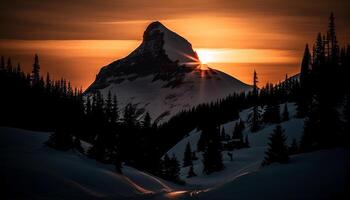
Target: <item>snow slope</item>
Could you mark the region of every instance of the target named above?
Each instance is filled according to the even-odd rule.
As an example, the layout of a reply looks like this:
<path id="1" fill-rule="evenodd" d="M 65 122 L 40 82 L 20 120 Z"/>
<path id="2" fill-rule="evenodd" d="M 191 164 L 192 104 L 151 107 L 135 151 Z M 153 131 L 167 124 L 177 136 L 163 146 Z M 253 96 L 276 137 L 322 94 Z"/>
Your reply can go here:
<path id="1" fill-rule="evenodd" d="M 264 168 L 257 172 L 242 176 L 226 184 L 199 195 L 199 199 L 218 199 L 222 200 L 237 199 L 262 199 L 277 200 L 284 199 L 288 200 L 317 199 L 349 199 L 350 195 L 349 191 L 350 159 L 350 149 L 333 149 L 331 150 L 326 150 L 293 156 L 289 164 L 274 164 Z"/>
<path id="2" fill-rule="evenodd" d="M 208 175 L 203 175 L 202 153 L 197 152 L 198 160 L 194 161 L 194 170 L 197 175 L 196 177 L 186 178 L 189 167 L 181 167 L 181 178 L 185 180 L 188 184 L 188 190 L 177 194 L 178 199 L 216 199 L 220 200 L 239 199 L 269 199 L 273 200 L 286 199 L 339 199 L 350 186 L 350 149 L 336 149 L 324 150 L 310 153 L 291 156 L 290 164 L 275 164 L 265 167 L 261 167 L 262 160 L 264 159 L 267 148 L 268 139 L 275 125 L 266 125 L 263 129 L 255 133 L 251 133 L 246 127 L 243 134 L 248 136 L 251 147 L 232 151 L 233 155 L 233 161 L 231 161 L 227 155 L 227 151 L 223 151 L 223 158 L 225 166 L 225 170 Z M 296 108 L 292 102 L 287 104 L 291 120 L 281 123 L 287 137 L 287 143 L 291 144 L 294 138 L 299 142 L 303 131 L 304 119 L 295 118 Z M 191 145 L 191 149 L 196 151 L 201 132 L 197 130 L 193 130 L 183 139 L 167 152 L 170 155 L 174 154 L 182 164 L 183 155 L 188 141 Z M 221 125 L 221 127 L 225 127 L 226 134 L 232 134 L 234 126 L 237 120 Z M 240 111 L 240 119 L 246 121 L 251 109 Z"/>
<path id="3" fill-rule="evenodd" d="M 128 199 L 132 197 L 138 197 L 172 190 L 173 185 L 147 174 L 126 166 L 123 167 L 123 175 L 116 174 L 113 165 L 100 164 L 75 151 L 61 152 L 47 147 L 42 144 L 48 139 L 49 133 L 35 132 L 11 128 L 0 128 L 0 178 L 2 195 L 2 199 L 97 199 Z"/>
<path id="4" fill-rule="evenodd" d="M 162 80 L 152 81 L 153 75 L 142 77 L 132 81 L 126 80 L 124 82 L 117 84 L 111 84 L 107 87 L 100 90 L 106 97 L 109 91 L 118 95 L 118 100 L 120 104 L 120 107 L 124 107 L 128 103 L 137 104 L 139 108 L 143 108 L 150 112 L 152 118 L 154 119 L 161 115 L 162 113 L 169 112 L 169 115 L 164 119 L 168 119 L 173 115 L 182 110 L 192 108 L 192 106 L 208 102 L 214 101 L 220 98 L 223 98 L 234 92 L 245 91 L 250 89 L 250 86 L 246 85 L 226 74 L 216 70 L 200 71 L 196 70 L 186 74 L 182 84 L 175 88 L 162 87 L 166 83 Z"/>
<path id="5" fill-rule="evenodd" d="M 275 125 L 266 125 L 263 129 L 255 133 L 250 132 L 249 128 L 246 128 L 243 132 L 243 134 L 248 136 L 251 147 L 232 151 L 233 155 L 233 161 L 231 161 L 227 154 L 228 152 L 224 150 L 223 155 L 224 163 L 226 168 L 222 172 L 214 173 L 208 176 L 203 174 L 202 154 L 197 152 L 198 160 L 194 161 L 194 170 L 198 176 L 190 178 L 186 178 L 189 168 L 185 167 L 181 169 L 181 176 L 187 183 L 203 187 L 210 187 L 220 185 L 235 179 L 235 178 L 243 173 L 247 173 L 258 170 L 264 157 L 270 135 L 275 127 Z M 303 119 L 295 118 L 296 109 L 294 103 L 288 103 L 288 109 L 290 113 L 291 119 L 288 121 L 281 123 L 282 128 L 286 130 L 284 134 L 287 136 L 287 143 L 291 144 L 293 139 L 300 140 L 302 133 L 304 123 Z M 183 139 L 167 152 L 170 156 L 174 154 L 181 163 L 182 165 L 183 156 L 187 142 L 190 142 L 192 151 L 197 151 L 197 145 L 201 132 L 197 130 L 194 130 L 189 133 L 189 136 Z M 226 134 L 232 135 L 235 123 L 239 120 L 237 120 L 221 125 L 225 130 Z M 240 112 L 240 118 L 246 122 L 251 109 L 247 109 Z"/>

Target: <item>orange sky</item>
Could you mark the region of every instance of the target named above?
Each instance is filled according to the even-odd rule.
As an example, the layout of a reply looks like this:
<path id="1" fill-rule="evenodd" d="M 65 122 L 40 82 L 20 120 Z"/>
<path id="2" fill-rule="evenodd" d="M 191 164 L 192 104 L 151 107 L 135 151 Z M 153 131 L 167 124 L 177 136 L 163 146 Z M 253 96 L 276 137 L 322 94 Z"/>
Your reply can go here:
<path id="1" fill-rule="evenodd" d="M 291 75 L 298 72 L 303 49 L 306 42 L 312 42 L 318 32 L 327 30 L 327 19 L 331 10 L 335 12 L 337 23 L 338 38 L 343 44 L 350 41 L 349 15 L 350 5 L 349 1 L 313 0 L 307 1 L 253 0 L 236 1 L 224 0 L 174 0 L 164 1 L 158 0 L 150 1 L 144 0 L 134 1 L 110 0 L 112 1 L 84 0 L 71 1 L 67 0 L 45 2 L 37 0 L 28 1 L 22 0 L 13 0 L 0 4 L 0 22 L 4 28 L 0 28 L 0 55 L 11 56 L 16 63 L 20 61 L 28 72 L 31 66 L 33 54 L 38 53 L 40 57 L 43 73 L 50 72 L 56 78 L 63 76 L 70 80 L 73 85 L 86 87 L 93 81 L 101 66 L 106 65 L 115 60 L 124 57 L 140 44 L 144 30 L 151 21 L 158 20 L 170 29 L 181 35 L 192 43 L 194 49 L 198 52 L 200 57 L 212 67 L 219 69 L 236 77 L 250 84 L 252 71 L 256 69 L 258 73 L 261 86 L 268 81 L 275 82 L 283 79 L 286 73 Z"/>

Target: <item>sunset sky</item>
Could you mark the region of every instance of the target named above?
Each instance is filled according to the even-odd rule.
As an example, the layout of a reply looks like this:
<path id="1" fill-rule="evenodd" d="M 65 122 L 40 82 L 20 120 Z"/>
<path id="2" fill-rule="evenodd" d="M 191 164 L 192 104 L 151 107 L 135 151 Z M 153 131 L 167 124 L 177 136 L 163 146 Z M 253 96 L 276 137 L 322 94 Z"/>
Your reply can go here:
<path id="1" fill-rule="evenodd" d="M 311 43 L 319 31 L 323 32 L 327 29 L 328 17 L 331 11 L 335 12 L 338 37 L 342 45 L 350 42 L 350 1 L 346 0 L 296 0 L 292 1 L 270 0 L 154 0 L 112 0 L 108 1 L 94 0 L 62 0 L 58 1 L 20 0 L 5 0 L 0 2 L 0 20 L 1 24 L 0 35 L 0 55 L 9 56 L 13 59 L 14 63 L 20 62 L 27 72 L 31 68 L 33 54 L 38 53 L 40 57 L 43 73 L 50 72 L 56 78 L 63 76 L 70 80 L 73 85 L 85 88 L 93 81 L 100 68 L 114 60 L 124 57 L 140 44 L 144 30 L 149 23 L 156 20 L 161 22 L 170 29 L 176 32 L 191 42 L 193 47 L 210 66 L 228 73 L 245 82 L 250 83 L 252 71 L 256 69 L 260 79 L 260 84 L 264 84 L 268 81 L 275 82 L 284 78 L 285 74 L 293 75 L 298 72 L 302 54 L 305 43 Z"/>

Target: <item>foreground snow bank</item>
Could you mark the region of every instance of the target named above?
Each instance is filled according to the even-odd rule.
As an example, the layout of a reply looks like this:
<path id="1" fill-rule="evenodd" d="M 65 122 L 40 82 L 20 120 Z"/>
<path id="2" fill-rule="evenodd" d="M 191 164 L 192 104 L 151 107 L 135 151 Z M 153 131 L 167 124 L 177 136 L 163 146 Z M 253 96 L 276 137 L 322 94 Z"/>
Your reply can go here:
<path id="1" fill-rule="evenodd" d="M 167 183 L 157 178 L 129 167 L 124 167 L 123 171 L 124 175 L 116 174 L 113 166 L 101 164 L 93 160 L 88 159 L 83 155 L 73 151 L 63 152 L 48 148 L 43 143 L 49 138 L 49 133 L 34 132 L 17 129 L 0 127 L 0 171 L 1 191 L 4 191 L 5 199 L 85 199 L 122 199 L 171 190 Z"/>
<path id="2" fill-rule="evenodd" d="M 233 181 L 199 195 L 200 199 L 218 199 L 222 200 L 229 199 L 267 199 L 271 200 L 290 199 L 344 199 L 344 195 L 350 198 L 348 191 L 349 187 L 350 167 L 350 149 L 335 149 L 331 150 L 325 150 L 304 154 L 297 155 L 291 158 L 290 164 L 276 164 L 263 168 L 257 172 L 239 177 Z"/>

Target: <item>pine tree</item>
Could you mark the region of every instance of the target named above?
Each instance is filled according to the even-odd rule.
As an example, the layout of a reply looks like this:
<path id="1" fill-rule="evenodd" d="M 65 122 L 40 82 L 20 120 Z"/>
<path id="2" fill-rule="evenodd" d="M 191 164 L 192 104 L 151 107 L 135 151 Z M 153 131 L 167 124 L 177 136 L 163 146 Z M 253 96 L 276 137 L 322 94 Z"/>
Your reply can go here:
<path id="1" fill-rule="evenodd" d="M 255 132 L 259 130 L 260 128 L 260 111 L 257 104 L 259 92 L 258 93 L 258 88 L 257 83 L 258 85 L 258 79 L 256 71 L 254 69 L 253 78 L 253 94 L 254 104 L 253 109 L 250 115 L 250 126 L 251 132 Z"/>
<path id="2" fill-rule="evenodd" d="M 33 67 L 32 74 L 32 80 L 33 84 L 37 84 L 35 83 L 39 82 L 40 78 L 40 69 L 39 58 L 37 54 L 35 54 Z"/>
<path id="3" fill-rule="evenodd" d="M 142 124 L 142 128 L 147 129 L 151 128 L 151 118 L 149 112 L 146 112 L 146 113 L 143 120 Z"/>
<path id="4" fill-rule="evenodd" d="M 267 123 L 279 123 L 280 121 L 280 108 L 279 104 L 275 101 L 273 101 L 266 105 L 264 114 L 263 115 L 263 121 Z"/>
<path id="5" fill-rule="evenodd" d="M 320 78 L 320 74 L 324 64 L 325 64 L 325 59 L 324 44 L 321 33 L 320 32 L 317 36 L 316 42 L 315 45 L 315 51 L 313 56 L 314 58 L 312 68 L 312 72 L 317 80 L 313 80 L 317 82 L 318 82 Z"/>
<path id="6" fill-rule="evenodd" d="M 261 112 L 258 106 L 256 105 L 254 105 L 252 110 L 250 114 L 249 115 L 248 120 L 250 127 L 251 132 L 256 132 L 260 129 L 261 125 L 261 116 L 260 112 Z"/>
<path id="7" fill-rule="evenodd" d="M 22 72 L 20 63 L 17 64 L 16 73 L 18 75 L 22 74 L 20 73 Z"/>
<path id="8" fill-rule="evenodd" d="M 203 156 L 203 166 L 204 164 L 203 172 L 206 174 L 210 174 L 214 172 L 223 170 L 225 168 L 224 167 L 222 159 L 222 155 L 221 150 L 222 150 L 220 138 L 220 133 L 219 128 L 215 127 L 209 128 L 213 131 L 210 134 L 208 139 L 209 139 L 204 151 Z"/>
<path id="9" fill-rule="evenodd" d="M 171 163 L 169 170 L 170 180 L 174 180 L 176 182 L 181 182 L 180 177 L 180 165 L 175 155 L 173 155 L 170 161 Z"/>
<path id="10" fill-rule="evenodd" d="M 192 160 L 198 160 L 198 156 L 197 158 L 196 153 L 194 150 L 192 153 Z"/>
<path id="11" fill-rule="evenodd" d="M 51 90 L 51 82 L 50 75 L 48 72 L 46 76 L 46 82 L 45 80 L 46 86 L 45 86 L 47 90 L 48 91 L 50 92 Z"/>
<path id="12" fill-rule="evenodd" d="M 188 172 L 187 178 L 189 178 L 197 176 L 195 172 L 194 173 L 194 169 L 193 164 L 191 164 Z"/>
<path id="13" fill-rule="evenodd" d="M 171 159 L 166 153 L 164 157 L 161 161 L 161 175 L 164 179 L 172 181 L 179 183 L 183 183 L 180 179 L 179 177 L 180 173 L 180 166 L 174 154 Z"/>
<path id="14" fill-rule="evenodd" d="M 294 138 L 290 147 L 289 148 L 289 154 L 292 155 L 298 153 L 299 149 L 297 142 L 298 141 Z"/>
<path id="15" fill-rule="evenodd" d="M 289 161 L 288 148 L 286 144 L 286 138 L 284 134 L 283 135 L 284 130 L 282 129 L 281 125 L 277 125 L 274 130 L 269 139 L 270 139 L 268 151 L 266 152 L 266 156 L 262 164 L 263 165 L 268 165 L 274 162 L 285 163 Z"/>
<path id="16" fill-rule="evenodd" d="M 246 134 L 244 143 L 247 148 L 251 147 L 250 146 L 248 135 L 247 136 Z"/>
<path id="17" fill-rule="evenodd" d="M 254 69 L 253 78 L 253 95 L 256 99 L 258 96 L 258 85 L 257 87 L 258 79 L 257 74 L 255 70 Z"/>
<path id="18" fill-rule="evenodd" d="M 315 118 L 311 117 L 307 117 L 305 120 L 304 125 L 303 135 L 302 135 L 300 143 L 300 148 L 301 152 L 308 152 L 313 150 L 315 145 L 314 137 L 314 133 L 313 131 L 315 124 L 316 126 Z"/>
<path id="19" fill-rule="evenodd" d="M 345 122 L 344 123 L 344 129 L 343 129 L 341 137 L 343 145 L 350 147 L 350 95 L 348 95 L 347 98 L 346 104 L 345 104 L 343 112 Z"/>
<path id="20" fill-rule="evenodd" d="M 112 116 L 113 108 L 112 95 L 110 89 L 108 92 L 107 99 L 105 101 L 105 106 L 106 104 L 105 109 L 106 117 L 109 122 L 111 122 L 113 117 Z"/>
<path id="21" fill-rule="evenodd" d="M 124 113 L 123 118 L 124 124 L 128 127 L 135 127 L 137 122 L 137 118 L 136 107 L 130 103 L 126 105 L 124 109 Z"/>
<path id="22" fill-rule="evenodd" d="M 0 70 L 4 70 L 5 68 L 5 60 L 4 56 L 1 56 L 0 69 Z"/>
<path id="23" fill-rule="evenodd" d="M 300 83 L 302 87 L 305 86 L 308 80 L 310 71 L 311 61 L 311 56 L 308 45 L 307 43 L 304 51 L 304 55 L 302 61 L 300 75 Z"/>
<path id="24" fill-rule="evenodd" d="M 331 55 L 331 60 L 332 64 L 337 64 L 339 56 L 339 48 L 337 39 L 336 34 L 335 18 L 333 12 L 330 15 L 329 19 L 328 34 L 327 32 L 328 38 L 329 43 L 330 41 Z"/>
<path id="25" fill-rule="evenodd" d="M 66 131 L 60 130 L 58 130 L 56 131 L 50 135 L 49 139 L 45 144 L 51 147 L 59 150 L 66 151 L 70 149 L 74 148 L 73 138 L 71 134 Z"/>
<path id="26" fill-rule="evenodd" d="M 165 179 L 169 179 L 169 174 L 170 162 L 170 158 L 167 153 L 166 153 L 162 159 L 161 160 L 161 171 L 160 175 Z"/>
<path id="27" fill-rule="evenodd" d="M 227 139 L 225 129 L 226 128 L 222 127 L 221 132 L 220 136 L 221 134 L 221 140 L 224 141 Z"/>
<path id="28" fill-rule="evenodd" d="M 285 104 L 284 107 L 282 114 L 282 121 L 288 121 L 289 119 L 289 113 L 287 104 Z"/>
<path id="29" fill-rule="evenodd" d="M 90 116 L 92 112 L 92 106 L 91 102 L 90 97 L 87 97 L 85 108 L 85 114 L 88 116 Z"/>
<path id="30" fill-rule="evenodd" d="M 233 133 L 233 137 L 232 137 L 233 139 L 238 141 L 243 144 L 244 140 L 243 142 L 243 131 L 242 127 L 241 122 L 237 122 L 235 125 Z"/>
<path id="31" fill-rule="evenodd" d="M 80 139 L 78 137 L 74 137 L 73 144 L 74 149 L 75 149 L 81 153 L 84 154 L 85 153 L 83 148 L 82 147 Z"/>
<path id="32" fill-rule="evenodd" d="M 11 73 L 13 70 L 12 62 L 10 56 L 7 61 L 7 71 Z"/>
<path id="33" fill-rule="evenodd" d="M 113 99 L 112 108 L 111 118 L 112 116 L 111 120 L 114 124 L 115 123 L 118 121 L 119 117 L 119 109 L 118 104 L 117 97 L 114 93 Z"/>
<path id="34" fill-rule="evenodd" d="M 105 142 L 102 135 L 100 133 L 94 140 L 92 145 L 88 151 L 87 153 L 89 157 L 95 159 L 99 161 L 104 162 L 106 161 L 106 147 L 104 142 Z"/>
<path id="35" fill-rule="evenodd" d="M 202 152 L 204 151 L 207 144 L 209 140 L 209 135 L 210 135 L 212 130 L 206 126 L 204 127 L 202 127 L 201 130 L 202 131 L 199 139 L 197 143 L 197 150 Z"/>
<path id="36" fill-rule="evenodd" d="M 185 167 L 189 166 L 193 164 L 192 161 L 192 152 L 190 143 L 188 142 L 185 149 L 183 161 L 183 167 Z"/>

